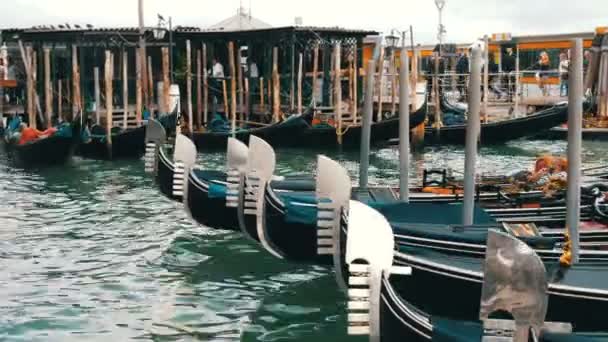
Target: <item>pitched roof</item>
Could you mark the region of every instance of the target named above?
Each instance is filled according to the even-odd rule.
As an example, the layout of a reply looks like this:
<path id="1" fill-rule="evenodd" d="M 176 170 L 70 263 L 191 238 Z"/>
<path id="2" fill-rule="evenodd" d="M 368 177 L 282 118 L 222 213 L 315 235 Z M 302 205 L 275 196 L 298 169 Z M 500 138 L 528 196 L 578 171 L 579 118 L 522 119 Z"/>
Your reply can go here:
<path id="1" fill-rule="evenodd" d="M 250 12 L 248 13 L 241 7 L 237 12 L 237 14 L 209 27 L 207 30 L 230 31 L 253 30 L 271 28 L 271 25 L 251 16 Z"/>

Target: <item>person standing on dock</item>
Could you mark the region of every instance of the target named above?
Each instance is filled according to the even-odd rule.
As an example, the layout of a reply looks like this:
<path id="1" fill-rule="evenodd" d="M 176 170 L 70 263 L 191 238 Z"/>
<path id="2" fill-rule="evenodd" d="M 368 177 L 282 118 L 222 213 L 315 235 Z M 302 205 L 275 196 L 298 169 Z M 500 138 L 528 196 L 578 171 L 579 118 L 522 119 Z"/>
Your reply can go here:
<path id="1" fill-rule="evenodd" d="M 549 74 L 548 73 L 550 66 L 550 61 L 548 53 L 545 51 L 540 52 L 540 58 L 538 64 L 539 68 L 538 77 L 539 83 L 539 87 L 541 90 L 543 96 L 547 96 L 549 90 L 547 86 Z"/>
<path id="2" fill-rule="evenodd" d="M 559 57 L 560 59 L 559 67 L 560 81 L 560 96 L 565 97 L 563 96 L 568 96 L 568 74 L 570 62 L 568 58 L 568 56 L 565 52 L 561 52 Z"/>

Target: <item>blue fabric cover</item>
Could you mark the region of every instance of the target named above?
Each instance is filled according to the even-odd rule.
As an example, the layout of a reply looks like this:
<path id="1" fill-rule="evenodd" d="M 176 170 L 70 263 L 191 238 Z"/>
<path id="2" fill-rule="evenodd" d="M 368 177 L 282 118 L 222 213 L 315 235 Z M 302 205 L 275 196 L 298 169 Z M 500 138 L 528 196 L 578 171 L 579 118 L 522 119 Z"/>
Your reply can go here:
<path id="1" fill-rule="evenodd" d="M 395 202 L 391 203 L 381 202 L 366 203 L 376 209 L 381 213 L 392 223 L 419 223 L 453 225 L 462 223 L 463 204 L 459 203 L 454 204 L 418 203 L 412 203 L 406 204 L 402 202 Z M 484 210 L 476 206 L 474 213 L 474 224 L 488 224 L 497 222 Z"/>
<path id="2" fill-rule="evenodd" d="M 226 193 L 227 189 L 225 185 L 217 183 L 212 182 L 210 183 L 209 184 L 209 190 L 208 197 L 211 199 L 221 199 L 226 198 Z"/>
<path id="3" fill-rule="evenodd" d="M 58 124 L 57 131 L 55 134 L 56 136 L 69 138 L 72 137 L 72 128 L 70 124 L 68 123 L 63 123 L 59 125 Z"/>

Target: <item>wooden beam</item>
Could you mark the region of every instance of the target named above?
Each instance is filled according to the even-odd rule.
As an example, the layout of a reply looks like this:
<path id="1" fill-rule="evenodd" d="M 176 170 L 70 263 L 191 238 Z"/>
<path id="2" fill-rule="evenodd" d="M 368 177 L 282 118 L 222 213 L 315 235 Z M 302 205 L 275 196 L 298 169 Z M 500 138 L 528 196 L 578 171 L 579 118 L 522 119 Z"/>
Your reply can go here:
<path id="1" fill-rule="evenodd" d="M 36 128 L 36 120 L 34 104 L 34 93 L 33 58 L 33 50 L 31 46 L 28 46 L 26 50 L 26 58 L 24 61 L 24 65 L 27 65 L 26 71 L 28 74 L 26 78 L 27 104 L 28 122 L 30 127 Z M 30 72 L 27 72 L 28 68 Z"/>
<path id="2" fill-rule="evenodd" d="M 44 51 L 44 76 L 45 98 L 46 125 L 48 128 L 52 127 L 52 115 L 53 101 L 51 79 L 50 51 L 50 48 L 44 48 L 43 53 Z"/>
<path id="3" fill-rule="evenodd" d="M 250 93 L 249 82 L 249 78 L 245 78 L 244 81 L 245 101 L 245 109 L 244 107 L 245 115 L 245 121 L 248 121 L 249 119 L 250 105 Z"/>
<path id="4" fill-rule="evenodd" d="M 265 95 L 264 97 L 265 92 L 264 81 L 264 77 L 260 77 L 259 80 L 259 89 L 260 95 L 259 93 L 260 99 L 260 110 L 263 114 L 265 111 Z"/>
<path id="5" fill-rule="evenodd" d="M 224 115 L 225 115 L 227 119 L 229 119 L 230 113 L 230 107 L 228 103 L 227 87 L 226 80 L 224 79 L 222 79 L 222 85 L 223 97 Z"/>
<path id="6" fill-rule="evenodd" d="M 391 115 L 394 116 L 396 112 L 397 87 L 397 76 L 396 65 L 395 50 L 391 49 L 390 63 L 391 77 Z"/>
<path id="7" fill-rule="evenodd" d="M 238 111 L 240 119 L 243 120 L 244 95 L 243 70 L 240 61 L 240 49 L 237 48 L 236 51 L 236 57 L 235 55 L 236 60 L 238 89 L 237 93 L 238 95 Z"/>
<path id="8" fill-rule="evenodd" d="M 378 106 L 376 120 L 379 123 L 382 119 L 383 103 L 382 99 L 383 95 L 384 69 L 384 58 L 385 54 L 383 45 L 380 42 L 380 52 L 378 60 L 378 84 L 377 88 L 378 98 Z"/>
<path id="9" fill-rule="evenodd" d="M 58 101 L 57 108 L 57 112 L 59 121 L 63 121 L 63 96 L 62 91 L 63 81 L 64 80 L 60 79 L 57 82 Z M 98 101 L 96 105 L 99 105 Z"/>
<path id="10" fill-rule="evenodd" d="M 152 108 L 153 105 L 155 101 L 154 100 L 154 82 L 152 64 L 152 57 L 148 55 L 147 76 L 148 80 L 149 100 L 150 103 L 148 108 L 149 114 L 149 118 L 154 118 L 154 112 Z"/>
<path id="11" fill-rule="evenodd" d="M 341 76 L 341 50 L 340 43 L 336 43 L 334 47 L 334 55 L 335 59 L 334 64 L 334 105 L 335 115 L 337 137 L 338 144 L 342 144 L 343 140 L 342 115 Z"/>
<path id="12" fill-rule="evenodd" d="M 357 43 L 355 43 L 353 49 L 353 94 L 352 109 L 353 123 L 356 124 L 358 119 L 358 74 L 359 76 L 358 67 L 358 58 Z"/>
<path id="13" fill-rule="evenodd" d="M 313 61 L 312 82 L 312 94 L 313 108 L 316 108 L 316 99 L 318 95 L 317 92 L 317 86 L 318 70 L 319 48 L 319 43 L 317 42 L 314 47 L 313 54 Z"/>

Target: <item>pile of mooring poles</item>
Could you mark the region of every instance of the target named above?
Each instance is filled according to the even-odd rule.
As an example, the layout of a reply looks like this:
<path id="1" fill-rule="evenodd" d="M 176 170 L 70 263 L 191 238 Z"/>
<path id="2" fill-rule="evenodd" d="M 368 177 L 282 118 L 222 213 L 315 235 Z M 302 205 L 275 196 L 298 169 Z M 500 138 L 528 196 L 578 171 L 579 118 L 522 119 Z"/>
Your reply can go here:
<path id="1" fill-rule="evenodd" d="M 590 59 L 585 82 L 585 93 L 596 95 L 597 101 L 597 115 L 601 118 L 608 118 L 608 34 L 605 34 L 596 38 L 590 51 Z"/>

